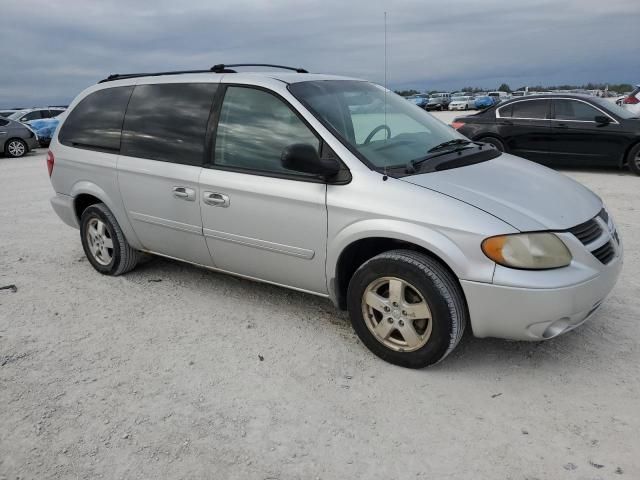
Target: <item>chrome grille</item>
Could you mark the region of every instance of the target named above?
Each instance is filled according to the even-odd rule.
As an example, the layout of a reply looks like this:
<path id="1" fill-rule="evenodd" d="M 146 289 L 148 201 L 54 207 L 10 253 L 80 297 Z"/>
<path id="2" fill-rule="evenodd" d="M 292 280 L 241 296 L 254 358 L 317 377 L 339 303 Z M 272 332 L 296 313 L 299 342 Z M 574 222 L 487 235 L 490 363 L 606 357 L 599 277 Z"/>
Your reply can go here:
<path id="1" fill-rule="evenodd" d="M 587 246 L 600 239 L 606 234 L 606 243 L 590 251 L 601 263 L 606 264 L 610 263 L 616 255 L 616 244 L 620 244 L 618 234 L 614 227 L 609 225 L 610 218 L 605 209 L 602 209 L 597 216 L 581 224 L 566 230 L 575 236 L 583 245 Z M 602 228 L 603 222 L 607 227 Z"/>
<path id="2" fill-rule="evenodd" d="M 615 254 L 615 249 L 610 241 L 598 248 L 592 251 L 592 253 L 602 264 L 607 264 L 614 258 Z"/>
<path id="3" fill-rule="evenodd" d="M 595 219 L 591 219 L 581 224 L 569 229 L 568 231 L 578 238 L 584 245 L 586 245 L 592 242 L 601 236 L 602 230 L 600 226 Z"/>

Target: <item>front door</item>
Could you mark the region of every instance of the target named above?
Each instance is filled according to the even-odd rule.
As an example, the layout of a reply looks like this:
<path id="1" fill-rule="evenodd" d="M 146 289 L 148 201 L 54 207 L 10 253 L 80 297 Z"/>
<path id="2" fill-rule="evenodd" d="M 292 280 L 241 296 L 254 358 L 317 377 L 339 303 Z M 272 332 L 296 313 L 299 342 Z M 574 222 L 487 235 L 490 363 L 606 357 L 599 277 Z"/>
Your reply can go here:
<path id="1" fill-rule="evenodd" d="M 295 112 L 280 98 L 264 90 L 241 86 L 228 86 L 220 111 L 211 166 L 203 169 L 200 178 L 200 203 L 205 237 L 215 265 L 219 269 L 249 277 L 326 295 L 325 267 L 327 224 L 326 197 L 326 184 L 314 177 L 286 170 L 281 166 L 280 158 L 284 148 L 293 143 L 306 143 L 320 149 L 320 141 Z"/>
<path id="2" fill-rule="evenodd" d="M 573 99 L 553 99 L 552 140 L 549 153 L 551 158 L 556 159 L 558 163 L 579 167 L 602 165 L 618 166 L 624 153 L 627 142 L 625 133 L 619 123 L 602 111 L 584 101 Z M 608 117 L 611 121 L 607 123 L 597 123 L 594 118 L 598 116 Z"/>
<path id="3" fill-rule="evenodd" d="M 496 119 L 500 134 L 507 142 L 507 151 L 518 156 L 542 163 L 547 163 L 548 158 L 547 153 L 549 148 L 551 128 L 550 113 L 550 101 L 546 99 L 531 99 L 511 103 L 498 108 L 498 115 Z"/>

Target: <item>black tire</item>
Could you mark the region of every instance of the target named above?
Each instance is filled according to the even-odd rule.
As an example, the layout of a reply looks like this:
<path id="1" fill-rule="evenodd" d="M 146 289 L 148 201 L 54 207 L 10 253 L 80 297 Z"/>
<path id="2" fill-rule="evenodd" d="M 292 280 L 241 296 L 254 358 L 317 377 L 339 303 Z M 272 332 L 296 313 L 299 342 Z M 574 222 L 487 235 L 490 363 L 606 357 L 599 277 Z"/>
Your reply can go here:
<path id="1" fill-rule="evenodd" d="M 377 356 L 390 363 L 409 368 L 423 368 L 443 360 L 457 345 L 462 337 L 468 318 L 468 314 L 463 292 L 455 276 L 438 261 L 424 254 L 409 250 L 393 250 L 377 255 L 360 266 L 349 283 L 347 301 L 352 326 L 363 343 Z M 373 334 L 364 317 L 363 300 L 369 286 L 384 277 L 395 277 L 411 285 L 425 299 L 431 314 L 431 331 L 425 344 L 415 351 L 398 351 L 387 346 Z M 381 323 L 386 320 L 382 318 Z"/>
<path id="2" fill-rule="evenodd" d="M 637 175 L 640 175 L 640 143 L 634 146 L 629 152 L 627 156 L 627 163 L 631 171 Z"/>
<path id="3" fill-rule="evenodd" d="M 112 212 L 102 203 L 98 203 L 89 206 L 82 212 L 80 223 L 80 231 L 82 246 L 89 261 L 96 270 L 104 275 L 117 276 L 132 270 L 136 265 L 141 255 L 138 251 L 132 248 L 127 241 L 124 234 Z M 105 236 L 111 240 L 112 248 L 104 250 L 109 252 L 110 260 L 107 264 L 103 264 L 91 250 L 89 243 L 88 234 L 89 225 L 95 219 L 101 221 L 105 226 Z"/>
<path id="4" fill-rule="evenodd" d="M 498 150 L 501 152 L 505 152 L 507 150 L 503 141 L 495 137 L 484 137 L 477 140 L 479 141 L 493 146 Z"/>
<path id="5" fill-rule="evenodd" d="M 22 157 L 28 153 L 29 151 L 28 145 L 22 139 L 18 138 L 12 138 L 7 140 L 5 144 L 5 150 L 4 152 L 7 157 L 14 158 L 18 158 Z M 22 147 L 21 153 L 16 153 L 15 148 L 12 148 L 14 144 L 20 144 Z"/>

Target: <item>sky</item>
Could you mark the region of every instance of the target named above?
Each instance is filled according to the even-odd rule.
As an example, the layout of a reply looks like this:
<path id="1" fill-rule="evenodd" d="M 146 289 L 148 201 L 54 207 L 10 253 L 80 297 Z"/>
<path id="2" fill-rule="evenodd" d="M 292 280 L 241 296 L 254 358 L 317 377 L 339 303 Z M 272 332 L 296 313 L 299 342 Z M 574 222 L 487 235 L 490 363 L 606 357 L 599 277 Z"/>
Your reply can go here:
<path id="1" fill-rule="evenodd" d="M 80 91 L 112 73 L 208 68 L 217 63 L 273 63 L 304 67 L 309 71 L 353 76 L 384 84 L 385 76 L 384 12 L 387 11 L 387 83 L 390 88 L 452 91 L 468 85 L 492 89 L 505 82 L 515 89 L 524 85 L 600 82 L 640 84 L 640 0 L 457 0 L 441 1 L 419 0 L 324 0 L 320 1 L 286 0 L 4 0 L 0 1 L 0 107 L 68 104 Z"/>

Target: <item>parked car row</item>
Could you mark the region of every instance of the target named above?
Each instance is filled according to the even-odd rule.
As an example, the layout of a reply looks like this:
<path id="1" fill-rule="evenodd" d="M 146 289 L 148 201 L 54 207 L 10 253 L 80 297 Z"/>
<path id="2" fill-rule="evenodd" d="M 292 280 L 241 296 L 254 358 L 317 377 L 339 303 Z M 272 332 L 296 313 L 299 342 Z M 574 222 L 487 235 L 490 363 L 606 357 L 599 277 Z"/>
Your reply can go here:
<path id="1" fill-rule="evenodd" d="M 466 110 L 487 108 L 507 99 L 510 98 L 506 92 L 501 92 L 495 91 L 492 92 L 476 94 L 465 92 L 458 92 L 450 93 L 444 92 L 428 94 L 417 94 L 406 98 L 413 103 L 422 108 L 428 111 L 441 110 Z"/>
<path id="2" fill-rule="evenodd" d="M 4 152 L 5 156 L 12 157 L 22 157 L 34 148 L 41 147 L 48 147 L 59 122 L 58 116 L 65 111 L 67 107 L 57 106 L 26 108 L 16 108 L 0 110 L 0 152 Z"/>
<path id="3" fill-rule="evenodd" d="M 598 97 L 585 95 L 551 94 L 515 98 L 465 117 L 458 117 L 452 122 L 452 126 L 471 140 L 489 143 L 499 151 L 514 154 L 542 164 L 553 166 L 627 166 L 640 176 L 640 114 Z"/>

